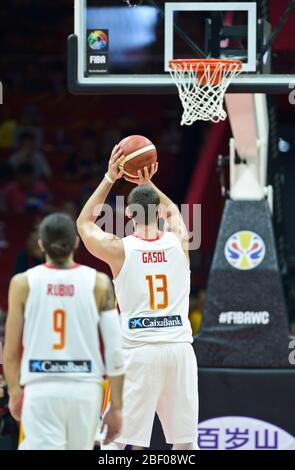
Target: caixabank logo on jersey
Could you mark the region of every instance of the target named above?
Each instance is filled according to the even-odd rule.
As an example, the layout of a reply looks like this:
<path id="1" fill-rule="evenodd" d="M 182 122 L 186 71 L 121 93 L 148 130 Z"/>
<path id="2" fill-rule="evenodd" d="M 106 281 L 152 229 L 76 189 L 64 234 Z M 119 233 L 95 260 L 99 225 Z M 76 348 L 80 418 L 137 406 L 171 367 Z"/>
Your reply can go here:
<path id="1" fill-rule="evenodd" d="M 263 261 L 265 254 L 265 244 L 262 238 L 256 233 L 252 231 L 247 231 L 239 231 L 231 235 L 225 243 L 224 254 L 226 259 L 230 265 L 239 270 L 250 270 L 255 268 Z"/>
<path id="2" fill-rule="evenodd" d="M 104 29 L 98 29 L 94 30 L 87 30 L 87 45 L 86 43 L 87 51 L 87 73 L 90 75 L 101 73 L 107 73 L 109 70 L 109 31 Z"/>
<path id="3" fill-rule="evenodd" d="M 129 319 L 128 325 L 130 330 L 137 329 L 160 328 L 169 327 L 182 326 L 182 321 L 181 316 L 177 315 L 171 315 L 173 316 L 151 317 L 143 317 L 133 318 Z"/>
<path id="4" fill-rule="evenodd" d="M 65 361 L 57 360 L 40 360 L 29 360 L 29 371 L 32 373 L 90 373 L 92 370 L 92 366 L 91 361 L 83 360 L 70 361 L 64 360 Z"/>
<path id="5" fill-rule="evenodd" d="M 263 421 L 249 417 L 237 416 L 224 416 L 216 418 L 209 419 L 200 423 L 198 427 L 198 443 L 200 450 L 295 450 L 295 438 L 290 434 L 276 425 Z"/>

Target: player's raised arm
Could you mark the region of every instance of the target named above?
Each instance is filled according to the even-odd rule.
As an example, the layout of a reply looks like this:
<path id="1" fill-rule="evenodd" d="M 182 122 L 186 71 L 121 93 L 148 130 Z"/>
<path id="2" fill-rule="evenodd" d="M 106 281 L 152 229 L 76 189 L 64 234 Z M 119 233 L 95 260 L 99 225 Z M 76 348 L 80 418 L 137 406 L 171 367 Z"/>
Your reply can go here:
<path id="1" fill-rule="evenodd" d="M 28 294 L 28 284 L 26 274 L 20 274 L 13 277 L 10 283 L 8 303 L 8 313 L 6 327 L 4 353 L 4 372 L 8 387 L 9 397 L 9 408 L 12 415 L 18 422 L 21 417 L 21 398 L 20 375 L 20 370 L 22 351 L 22 341 L 24 321 L 24 310 L 25 304 Z"/>
<path id="2" fill-rule="evenodd" d="M 119 165 L 124 157 L 122 154 L 122 150 L 116 145 L 113 150 L 109 162 L 108 171 L 98 187 L 86 203 L 81 212 L 77 220 L 77 229 L 86 247 L 90 253 L 111 265 L 118 260 L 118 247 L 123 252 L 121 245 L 118 243 L 119 239 L 113 234 L 107 233 L 95 224 L 96 220 L 100 214 L 106 199 L 112 187 L 116 180 L 122 177 L 123 172 L 119 170 Z"/>
<path id="3" fill-rule="evenodd" d="M 138 171 L 138 176 L 137 180 L 124 176 L 124 180 L 125 179 L 136 184 L 140 185 L 144 184 L 152 186 L 157 192 L 159 196 L 161 205 L 163 209 L 161 216 L 165 219 L 165 229 L 174 233 L 181 242 L 184 250 L 188 257 L 188 249 L 189 235 L 181 213 L 177 205 L 154 184 L 151 180 L 153 176 L 157 171 L 158 167 L 158 163 L 151 165 L 151 169 L 150 172 L 146 166 L 143 172 Z"/>
<path id="4" fill-rule="evenodd" d="M 114 440 L 120 434 L 122 423 L 122 418 L 121 414 L 122 406 L 122 399 L 124 376 L 124 365 L 122 343 L 121 330 L 118 312 L 115 307 L 115 299 L 113 287 L 109 277 L 101 273 L 98 273 L 96 282 L 95 295 L 100 314 L 100 328 L 104 343 L 105 351 L 105 356 L 106 372 L 110 383 L 111 391 L 111 405 L 103 420 L 103 427 L 107 425 L 107 432 L 104 443 L 108 444 Z"/>

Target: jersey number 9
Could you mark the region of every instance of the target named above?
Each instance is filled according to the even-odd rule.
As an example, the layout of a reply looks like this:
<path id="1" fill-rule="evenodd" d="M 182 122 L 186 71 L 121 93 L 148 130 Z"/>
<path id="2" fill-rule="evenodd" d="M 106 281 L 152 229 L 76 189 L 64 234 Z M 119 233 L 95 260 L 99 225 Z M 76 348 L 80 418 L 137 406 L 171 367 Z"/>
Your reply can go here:
<path id="1" fill-rule="evenodd" d="M 58 309 L 53 312 L 53 331 L 59 335 L 59 340 L 58 342 L 53 344 L 53 349 L 56 350 L 60 350 L 64 348 L 65 347 L 66 317 L 66 313 L 63 309 Z"/>

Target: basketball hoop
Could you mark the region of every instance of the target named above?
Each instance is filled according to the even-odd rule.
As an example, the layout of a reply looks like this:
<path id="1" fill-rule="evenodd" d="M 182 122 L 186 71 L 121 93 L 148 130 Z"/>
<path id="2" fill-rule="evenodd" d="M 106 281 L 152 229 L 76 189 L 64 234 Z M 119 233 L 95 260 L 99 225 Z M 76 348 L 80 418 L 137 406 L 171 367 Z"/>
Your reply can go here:
<path id="1" fill-rule="evenodd" d="M 227 114 L 223 107 L 223 103 L 224 95 L 230 83 L 242 70 L 242 62 L 238 60 L 208 59 L 176 59 L 169 61 L 170 73 L 178 89 L 180 98 L 184 111 L 182 117 L 181 125 L 189 125 L 198 120 L 211 121 L 216 123 L 226 118 Z"/>

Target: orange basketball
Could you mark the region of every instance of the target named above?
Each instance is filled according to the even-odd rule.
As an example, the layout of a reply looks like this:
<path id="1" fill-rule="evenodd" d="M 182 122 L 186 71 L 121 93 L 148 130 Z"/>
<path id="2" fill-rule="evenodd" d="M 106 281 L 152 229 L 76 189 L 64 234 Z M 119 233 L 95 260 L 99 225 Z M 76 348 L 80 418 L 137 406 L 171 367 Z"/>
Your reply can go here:
<path id="1" fill-rule="evenodd" d="M 156 148 L 152 142 L 147 138 L 143 136 L 137 135 L 132 135 L 123 139 L 118 145 L 123 151 L 125 157 L 120 164 L 120 169 L 123 170 L 126 175 L 130 177 L 137 177 L 138 170 L 143 170 L 146 165 L 150 169 L 152 164 L 157 161 L 157 152 Z"/>

